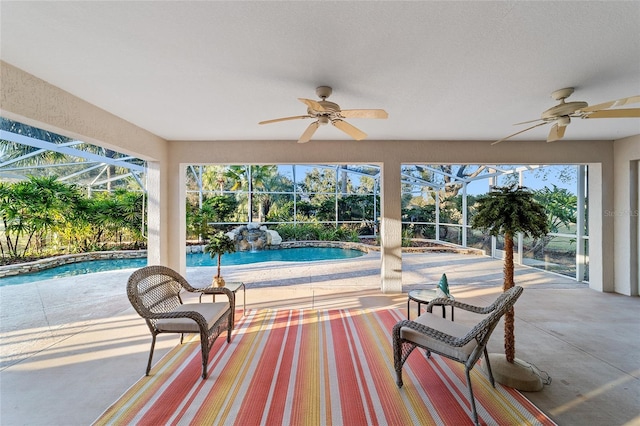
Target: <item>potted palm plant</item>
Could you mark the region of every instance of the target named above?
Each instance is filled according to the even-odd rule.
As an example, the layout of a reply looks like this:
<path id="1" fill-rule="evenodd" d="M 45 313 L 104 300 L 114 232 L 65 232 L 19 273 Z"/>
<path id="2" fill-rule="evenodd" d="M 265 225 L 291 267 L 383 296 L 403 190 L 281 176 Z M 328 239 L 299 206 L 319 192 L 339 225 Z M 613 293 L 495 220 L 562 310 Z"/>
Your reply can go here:
<path id="1" fill-rule="evenodd" d="M 219 231 L 212 235 L 208 244 L 204 247 L 204 251 L 210 254 L 211 258 L 214 259 L 217 255 L 217 273 L 213 280 L 213 285 L 216 287 L 222 287 L 225 285 L 225 281 L 221 276 L 221 259 L 223 254 L 228 253 L 232 253 L 236 251 L 235 244 L 233 240 L 228 235 L 221 231 Z"/>
<path id="2" fill-rule="evenodd" d="M 550 232 L 544 207 L 535 200 L 531 191 L 524 187 L 512 185 L 504 187 L 494 187 L 489 193 L 477 199 L 476 214 L 472 219 L 471 228 L 482 230 L 493 236 L 504 235 L 504 267 L 503 292 L 514 286 L 514 267 L 513 252 L 514 244 L 513 237 L 520 233 L 532 238 L 540 238 Z M 530 375 L 535 369 L 529 364 L 515 358 L 514 311 L 512 307 L 505 315 L 504 326 L 504 335 L 505 355 L 490 355 L 491 364 L 495 379 L 501 383 L 525 391 L 537 391 L 542 389 L 542 379 L 536 374 Z"/>

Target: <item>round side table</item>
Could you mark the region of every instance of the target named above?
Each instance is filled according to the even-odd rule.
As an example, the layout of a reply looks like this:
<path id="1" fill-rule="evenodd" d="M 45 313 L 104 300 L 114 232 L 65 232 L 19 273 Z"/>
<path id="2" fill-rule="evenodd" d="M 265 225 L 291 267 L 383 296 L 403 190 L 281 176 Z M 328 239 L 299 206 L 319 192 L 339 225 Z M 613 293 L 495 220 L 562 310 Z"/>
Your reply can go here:
<path id="1" fill-rule="evenodd" d="M 421 304 L 428 304 L 432 300 L 436 298 L 436 290 L 422 289 L 424 290 L 413 290 L 408 293 L 407 310 L 408 319 L 410 320 L 410 302 L 413 301 L 417 303 L 417 312 L 419 317 L 421 310 Z M 445 305 L 439 304 L 442 308 L 442 314 L 443 318 L 446 318 L 446 314 Z M 455 307 L 451 306 L 451 320 L 454 321 L 454 308 Z"/>
<path id="2" fill-rule="evenodd" d="M 225 282 L 225 287 L 232 291 L 236 296 L 238 291 L 241 287 L 243 291 L 243 305 L 242 316 L 244 317 L 246 314 L 246 288 L 244 282 Z M 206 287 L 198 289 L 200 290 L 199 302 L 201 302 L 203 295 L 210 294 L 212 295 L 212 301 L 215 302 L 216 298 L 216 293 L 214 293 L 216 287 Z M 235 327 L 235 308 L 232 313 L 232 321 Z"/>

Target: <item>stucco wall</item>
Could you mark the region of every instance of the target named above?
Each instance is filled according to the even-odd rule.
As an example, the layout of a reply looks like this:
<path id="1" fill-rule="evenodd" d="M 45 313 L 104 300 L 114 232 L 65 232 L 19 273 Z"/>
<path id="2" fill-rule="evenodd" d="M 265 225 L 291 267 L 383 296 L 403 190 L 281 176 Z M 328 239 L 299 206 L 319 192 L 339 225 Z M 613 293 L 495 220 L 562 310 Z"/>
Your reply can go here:
<path id="1" fill-rule="evenodd" d="M 640 209 L 640 178 L 639 174 L 640 152 L 640 136 L 614 141 L 614 151 L 615 167 L 614 171 L 615 181 L 615 192 L 613 208 L 606 208 L 603 214 L 613 217 L 614 223 L 614 239 L 616 243 L 616 255 L 614 264 L 615 276 L 615 281 L 614 291 L 621 294 L 637 296 L 640 292 L 640 282 L 638 269 L 640 237 L 638 231 L 640 225 L 639 221 Z"/>
<path id="2" fill-rule="evenodd" d="M 0 112 L 3 117 L 81 140 L 144 159 L 161 161 L 165 159 L 166 141 L 161 138 L 46 82 L 0 60 L 0 79 L 1 83 Z"/>

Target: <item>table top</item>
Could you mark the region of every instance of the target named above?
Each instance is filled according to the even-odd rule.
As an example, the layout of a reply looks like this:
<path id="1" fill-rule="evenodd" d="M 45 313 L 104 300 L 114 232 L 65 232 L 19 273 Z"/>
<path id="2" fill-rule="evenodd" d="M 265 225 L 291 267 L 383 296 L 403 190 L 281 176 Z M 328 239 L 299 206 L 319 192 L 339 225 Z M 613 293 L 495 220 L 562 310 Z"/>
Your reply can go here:
<path id="1" fill-rule="evenodd" d="M 214 289 L 226 288 L 232 291 L 233 292 L 235 292 L 240 288 L 244 286 L 244 282 L 225 282 L 225 285 L 222 287 L 212 287 L 214 286 L 202 288 L 200 290 L 205 294 L 212 291 Z"/>
<path id="2" fill-rule="evenodd" d="M 437 293 L 435 289 L 422 289 L 418 290 L 413 290 L 408 293 L 409 299 L 417 302 L 421 302 L 427 303 L 436 298 Z M 448 297 L 453 300 L 452 296 Z"/>
<path id="3" fill-rule="evenodd" d="M 436 290 L 426 289 L 419 290 L 413 290 L 408 293 L 409 299 L 416 301 L 428 303 L 429 302 L 436 297 Z"/>

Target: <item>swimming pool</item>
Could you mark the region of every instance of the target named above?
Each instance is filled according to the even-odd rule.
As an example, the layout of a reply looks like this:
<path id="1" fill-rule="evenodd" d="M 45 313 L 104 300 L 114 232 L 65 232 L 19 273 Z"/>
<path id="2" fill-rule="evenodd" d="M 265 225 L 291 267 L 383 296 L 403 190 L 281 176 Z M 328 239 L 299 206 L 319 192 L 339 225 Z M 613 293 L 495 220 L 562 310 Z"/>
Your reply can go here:
<path id="1" fill-rule="evenodd" d="M 297 262 L 306 262 L 324 260 L 335 260 L 359 257 L 366 253 L 358 250 L 349 249 L 318 247 L 305 247 L 274 250 L 269 250 L 253 252 L 237 252 L 223 255 L 221 266 L 239 265 L 272 261 Z M 90 273 L 141 267 L 146 266 L 147 258 L 137 258 L 133 259 L 119 259 L 86 261 L 69 264 L 29 274 L 0 278 L 0 286 L 13 285 Z M 187 254 L 187 267 L 217 266 L 217 260 L 210 257 L 208 253 Z"/>

